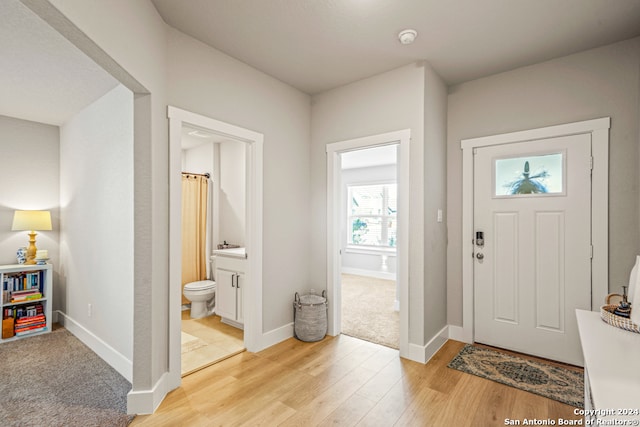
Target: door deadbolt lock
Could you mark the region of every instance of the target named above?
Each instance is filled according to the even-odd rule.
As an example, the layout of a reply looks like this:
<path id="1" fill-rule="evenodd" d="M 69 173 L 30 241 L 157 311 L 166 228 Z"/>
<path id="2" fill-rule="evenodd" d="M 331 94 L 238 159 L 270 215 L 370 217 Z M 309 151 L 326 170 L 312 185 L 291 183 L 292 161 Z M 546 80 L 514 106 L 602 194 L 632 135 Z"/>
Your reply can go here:
<path id="1" fill-rule="evenodd" d="M 479 260 L 483 260 L 484 258 L 484 257 L 483 253 L 480 253 L 480 252 L 476 254 L 476 258 Z"/>
<path id="2" fill-rule="evenodd" d="M 482 247 L 484 246 L 484 232 L 480 231 L 477 231 L 476 233 L 476 237 L 475 242 L 477 246 Z"/>

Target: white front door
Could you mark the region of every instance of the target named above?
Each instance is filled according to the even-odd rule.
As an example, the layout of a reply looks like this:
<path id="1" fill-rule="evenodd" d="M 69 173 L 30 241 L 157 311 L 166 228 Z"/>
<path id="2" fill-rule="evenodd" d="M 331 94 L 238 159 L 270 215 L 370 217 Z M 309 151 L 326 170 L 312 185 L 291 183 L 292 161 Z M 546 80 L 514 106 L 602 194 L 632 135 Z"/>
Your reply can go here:
<path id="1" fill-rule="evenodd" d="M 474 156 L 474 291 L 475 341 L 486 344 L 578 365 L 583 364 L 575 315 L 575 308 L 591 310 L 591 134 L 576 135 L 478 148 Z"/>

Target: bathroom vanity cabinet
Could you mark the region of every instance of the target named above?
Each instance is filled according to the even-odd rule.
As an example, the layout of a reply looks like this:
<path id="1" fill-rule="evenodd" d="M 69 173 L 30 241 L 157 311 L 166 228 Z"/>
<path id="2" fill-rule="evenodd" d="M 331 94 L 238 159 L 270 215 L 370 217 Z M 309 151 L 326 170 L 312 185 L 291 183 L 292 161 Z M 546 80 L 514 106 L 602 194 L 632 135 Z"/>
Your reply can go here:
<path id="1" fill-rule="evenodd" d="M 245 266 L 246 260 L 243 253 L 242 257 L 236 254 L 221 254 L 222 251 L 216 251 L 216 314 L 221 315 L 222 322 L 238 328 L 243 329 L 244 318 L 243 315 L 243 294 L 245 275 Z"/>
<path id="2" fill-rule="evenodd" d="M 51 331 L 52 297 L 52 264 L 36 265 L 15 264 L 17 265 L 0 265 L 0 282 L 2 289 L 0 296 L 0 304 L 2 308 L 2 333 L 0 337 L 0 343 L 11 341 Z"/>

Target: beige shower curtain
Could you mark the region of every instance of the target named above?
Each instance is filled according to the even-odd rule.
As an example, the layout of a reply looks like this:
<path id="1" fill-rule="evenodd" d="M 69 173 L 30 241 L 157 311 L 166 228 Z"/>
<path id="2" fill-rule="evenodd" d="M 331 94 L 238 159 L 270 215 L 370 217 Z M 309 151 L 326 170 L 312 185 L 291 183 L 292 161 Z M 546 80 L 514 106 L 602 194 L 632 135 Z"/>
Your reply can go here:
<path id="1" fill-rule="evenodd" d="M 205 176 L 182 173 L 182 180 L 182 290 L 187 283 L 206 279 L 206 241 L 208 194 L 208 180 Z M 182 304 L 189 304 L 188 300 L 182 294 Z"/>

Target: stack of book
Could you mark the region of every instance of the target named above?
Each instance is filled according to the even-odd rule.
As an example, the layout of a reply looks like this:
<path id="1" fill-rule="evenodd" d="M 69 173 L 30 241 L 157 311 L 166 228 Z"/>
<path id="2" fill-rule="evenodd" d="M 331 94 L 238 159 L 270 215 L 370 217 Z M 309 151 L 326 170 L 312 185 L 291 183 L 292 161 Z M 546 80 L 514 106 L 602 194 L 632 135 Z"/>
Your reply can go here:
<path id="1" fill-rule="evenodd" d="M 36 304 L 32 306 L 25 307 L 25 311 L 21 311 L 22 316 L 16 317 L 15 324 L 15 335 L 20 336 L 42 331 L 46 330 L 46 319 L 43 310 L 42 304 Z"/>
<path id="2" fill-rule="evenodd" d="M 42 294 L 38 288 L 34 288 L 36 289 L 31 289 L 11 292 L 10 302 L 14 303 L 23 302 L 27 301 L 40 299 L 42 298 Z"/>
<path id="3" fill-rule="evenodd" d="M 18 273 L 7 275 L 3 275 L 2 280 L 2 301 L 3 305 L 9 302 L 21 302 L 42 298 L 42 295 L 36 298 L 37 297 L 26 298 L 28 295 L 42 292 L 44 282 L 42 270 L 37 272 L 27 273 Z"/>

